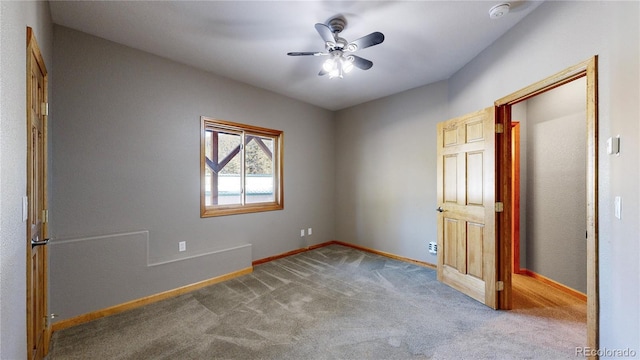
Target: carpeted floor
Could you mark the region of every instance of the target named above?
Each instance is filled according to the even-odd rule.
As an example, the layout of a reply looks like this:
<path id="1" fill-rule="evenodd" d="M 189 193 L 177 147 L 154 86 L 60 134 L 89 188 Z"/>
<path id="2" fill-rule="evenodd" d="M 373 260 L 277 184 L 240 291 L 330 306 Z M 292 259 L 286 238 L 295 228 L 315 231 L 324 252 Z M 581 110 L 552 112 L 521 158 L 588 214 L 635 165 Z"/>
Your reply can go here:
<path id="1" fill-rule="evenodd" d="M 495 311 L 438 282 L 435 271 L 342 246 L 332 245 L 256 266 L 253 273 L 174 298 L 57 332 L 53 336 L 49 359 L 379 359 L 575 359 L 575 348 L 585 346 L 586 328 L 584 320 L 567 318 L 555 319 L 540 315 L 536 309 Z"/>

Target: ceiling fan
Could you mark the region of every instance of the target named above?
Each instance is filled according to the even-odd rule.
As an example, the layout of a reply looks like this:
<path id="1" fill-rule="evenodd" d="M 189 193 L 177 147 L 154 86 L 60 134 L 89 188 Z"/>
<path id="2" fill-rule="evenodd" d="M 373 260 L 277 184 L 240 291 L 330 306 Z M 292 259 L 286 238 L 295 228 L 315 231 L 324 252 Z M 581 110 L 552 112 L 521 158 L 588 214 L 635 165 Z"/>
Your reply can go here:
<path id="1" fill-rule="evenodd" d="M 380 44 L 384 41 L 384 35 L 380 32 L 375 32 L 350 42 L 339 36 L 346 26 L 346 19 L 341 16 L 337 16 L 330 19 L 327 24 L 319 23 L 315 23 L 315 28 L 321 37 L 325 42 L 325 52 L 290 52 L 286 55 L 293 56 L 330 56 L 324 63 L 321 70 L 317 75 L 322 76 L 328 74 L 330 78 L 338 77 L 343 79 L 343 74 L 348 73 L 355 67 L 365 70 L 370 69 L 373 64 L 371 61 L 352 54 L 358 50 Z"/>

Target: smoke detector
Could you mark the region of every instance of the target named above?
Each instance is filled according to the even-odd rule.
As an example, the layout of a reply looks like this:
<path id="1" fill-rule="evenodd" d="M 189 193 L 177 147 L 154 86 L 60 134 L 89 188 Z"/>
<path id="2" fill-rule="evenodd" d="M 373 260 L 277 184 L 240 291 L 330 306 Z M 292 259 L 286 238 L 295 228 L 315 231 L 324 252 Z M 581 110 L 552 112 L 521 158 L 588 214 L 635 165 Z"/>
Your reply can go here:
<path id="1" fill-rule="evenodd" d="M 508 13 L 510 8 L 510 4 L 508 3 L 502 3 L 492 7 L 489 11 L 489 15 L 491 19 L 496 19 L 500 18 L 504 16 Z"/>

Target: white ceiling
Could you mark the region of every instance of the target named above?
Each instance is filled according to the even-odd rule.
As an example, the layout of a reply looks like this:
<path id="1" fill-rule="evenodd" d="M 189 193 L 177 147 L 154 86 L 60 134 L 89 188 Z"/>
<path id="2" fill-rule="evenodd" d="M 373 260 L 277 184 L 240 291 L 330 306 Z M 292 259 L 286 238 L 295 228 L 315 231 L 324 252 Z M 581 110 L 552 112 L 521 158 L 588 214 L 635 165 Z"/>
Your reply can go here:
<path id="1" fill-rule="evenodd" d="M 186 64 L 331 110 L 337 110 L 445 79 L 452 75 L 539 5 L 539 1 L 511 1 L 511 10 L 507 16 L 495 20 L 489 18 L 489 8 L 503 1 L 221 1 L 53 1 L 50 5 L 54 23 L 84 32 Z M 290 57 L 285 54 L 291 51 L 324 51 L 323 41 L 314 28 L 315 23 L 323 23 L 339 13 L 347 18 L 347 26 L 340 36 L 352 41 L 377 30 L 386 35 L 383 44 L 357 51 L 357 55 L 373 61 L 373 67 L 367 71 L 355 69 L 342 79 L 317 76 L 325 57 Z"/>

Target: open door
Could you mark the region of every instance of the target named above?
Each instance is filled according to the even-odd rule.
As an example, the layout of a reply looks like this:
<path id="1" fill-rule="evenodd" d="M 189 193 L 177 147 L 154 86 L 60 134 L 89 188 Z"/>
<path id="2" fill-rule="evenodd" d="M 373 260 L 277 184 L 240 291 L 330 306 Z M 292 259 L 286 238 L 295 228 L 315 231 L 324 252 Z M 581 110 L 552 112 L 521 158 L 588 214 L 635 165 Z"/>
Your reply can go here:
<path id="1" fill-rule="evenodd" d="M 437 127 L 437 144 L 438 260 L 437 279 L 492 308 L 497 309 L 497 265 L 495 219 L 496 204 L 495 199 L 495 108 L 491 107 L 471 114 L 439 123 Z"/>
<path id="2" fill-rule="evenodd" d="M 46 193 L 47 175 L 47 161 L 46 157 L 47 141 L 47 115 L 48 109 L 47 96 L 47 71 L 31 28 L 27 28 L 27 181 L 27 196 L 28 202 L 26 247 L 27 251 L 27 331 L 28 360 L 38 360 L 44 358 L 48 351 L 49 333 L 47 318 L 47 241 L 47 197 Z"/>

